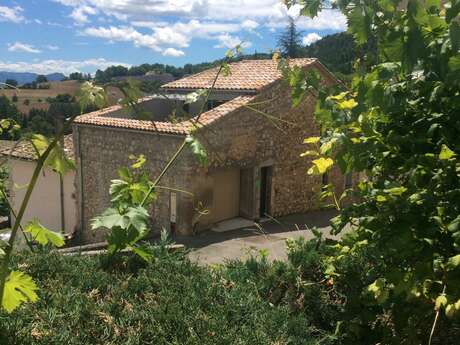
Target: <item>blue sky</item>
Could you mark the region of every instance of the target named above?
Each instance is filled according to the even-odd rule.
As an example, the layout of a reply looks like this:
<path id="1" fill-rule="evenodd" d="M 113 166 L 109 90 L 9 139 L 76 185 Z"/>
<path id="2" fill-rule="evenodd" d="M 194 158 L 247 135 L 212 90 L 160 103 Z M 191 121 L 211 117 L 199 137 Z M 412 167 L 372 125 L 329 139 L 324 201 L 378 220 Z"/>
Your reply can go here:
<path id="1" fill-rule="evenodd" d="M 298 8 L 287 9 L 280 0 L 16 0 L 0 1 L 0 70 L 43 73 L 60 72 L 67 74 L 74 71 L 91 72 L 115 64 L 134 65 L 159 62 L 179 66 L 184 64 L 210 61 L 222 57 L 227 49 L 243 41 L 244 53 L 267 52 L 275 48 L 280 31 L 285 27 L 289 15 L 297 19 L 298 28 L 302 31 L 306 45 L 328 34 L 346 30 L 346 21 L 342 15 L 334 11 L 324 11 L 313 20 L 298 16 Z"/>

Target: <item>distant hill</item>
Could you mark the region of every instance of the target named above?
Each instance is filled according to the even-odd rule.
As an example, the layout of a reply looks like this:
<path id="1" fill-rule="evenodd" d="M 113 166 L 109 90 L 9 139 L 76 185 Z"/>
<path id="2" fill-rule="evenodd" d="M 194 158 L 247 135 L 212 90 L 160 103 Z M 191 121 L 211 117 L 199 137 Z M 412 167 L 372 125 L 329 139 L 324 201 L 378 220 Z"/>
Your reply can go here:
<path id="1" fill-rule="evenodd" d="M 32 82 L 35 81 L 38 75 L 37 73 L 23 72 L 12 72 L 0 71 L 0 82 L 4 82 L 8 79 L 13 79 L 17 81 L 19 85 Z M 61 73 L 54 73 L 46 75 L 48 81 L 61 81 L 65 79 L 65 75 Z"/>
<path id="2" fill-rule="evenodd" d="M 353 63 L 359 58 L 368 53 L 375 54 L 376 50 L 375 45 L 371 39 L 367 45 L 358 48 L 355 43 L 352 35 L 346 32 L 342 32 L 340 33 L 332 34 L 324 37 L 320 40 L 304 48 L 303 56 L 317 58 L 329 69 L 333 72 L 348 75 L 353 72 Z"/>

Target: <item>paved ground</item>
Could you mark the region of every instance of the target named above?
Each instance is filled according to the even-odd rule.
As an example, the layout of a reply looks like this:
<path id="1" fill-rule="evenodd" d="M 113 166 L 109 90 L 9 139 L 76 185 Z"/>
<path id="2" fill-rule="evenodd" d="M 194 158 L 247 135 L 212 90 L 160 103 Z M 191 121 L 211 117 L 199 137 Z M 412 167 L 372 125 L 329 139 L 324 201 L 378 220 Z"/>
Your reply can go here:
<path id="1" fill-rule="evenodd" d="M 269 258 L 282 260 L 286 259 L 285 242 L 286 238 L 296 238 L 301 237 L 310 238 L 314 237 L 310 229 L 314 227 L 323 232 L 325 236 L 332 237 L 329 233 L 329 219 L 336 215 L 331 211 L 317 211 L 304 214 L 300 214 L 283 217 L 276 220 L 271 220 L 260 224 L 260 227 L 256 225 L 246 228 L 217 233 L 219 232 L 208 231 L 194 237 L 175 238 L 176 242 L 186 245 L 192 251 L 189 255 L 192 261 L 195 261 L 201 264 L 211 264 L 222 263 L 228 260 L 237 259 L 246 257 L 252 252 L 254 253 L 261 249 L 267 249 L 269 253 Z"/>

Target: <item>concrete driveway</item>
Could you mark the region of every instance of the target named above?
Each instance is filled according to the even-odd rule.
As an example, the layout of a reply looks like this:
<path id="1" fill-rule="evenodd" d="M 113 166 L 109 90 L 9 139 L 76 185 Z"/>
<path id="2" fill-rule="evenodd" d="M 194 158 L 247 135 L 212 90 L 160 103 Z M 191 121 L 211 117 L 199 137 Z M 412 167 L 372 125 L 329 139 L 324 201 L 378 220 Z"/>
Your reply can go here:
<path id="1" fill-rule="evenodd" d="M 230 260 L 247 258 L 251 253 L 255 254 L 262 249 L 267 249 L 269 254 L 269 259 L 285 260 L 287 258 L 285 244 L 286 238 L 294 238 L 303 237 L 308 239 L 315 238 L 310 229 L 314 227 L 323 232 L 326 237 L 334 238 L 329 233 L 330 229 L 329 220 L 337 214 L 332 211 L 317 211 L 304 214 L 300 214 L 292 215 L 264 222 L 259 225 L 255 225 L 239 229 L 222 232 L 207 231 L 194 237 L 175 238 L 176 243 L 184 244 L 191 251 L 189 255 L 191 260 L 203 265 L 208 264 L 218 264 Z"/>

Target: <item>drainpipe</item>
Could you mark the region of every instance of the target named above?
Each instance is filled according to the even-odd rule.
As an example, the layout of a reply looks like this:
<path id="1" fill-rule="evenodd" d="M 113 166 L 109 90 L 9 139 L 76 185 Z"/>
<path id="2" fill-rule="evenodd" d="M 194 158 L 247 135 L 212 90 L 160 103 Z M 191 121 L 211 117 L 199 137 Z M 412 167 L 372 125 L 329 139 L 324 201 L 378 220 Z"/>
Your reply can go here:
<path id="1" fill-rule="evenodd" d="M 81 144 L 80 129 L 77 125 L 73 125 L 74 152 L 77 164 L 78 163 L 76 176 L 77 180 L 76 185 L 76 191 L 78 194 L 78 208 L 79 206 L 78 214 L 79 222 L 78 227 L 76 231 L 76 241 L 79 242 L 81 241 L 82 234 L 84 230 L 84 217 L 83 194 L 83 174 L 82 167 L 83 169 L 82 158 L 83 160 L 81 149 Z"/>
<path id="2" fill-rule="evenodd" d="M 62 174 L 58 174 L 59 178 L 60 200 L 60 208 L 61 228 L 61 232 L 64 236 L 66 234 L 65 227 L 65 211 L 64 190 L 64 183 Z M 57 124 L 56 128 L 57 132 L 61 131 L 63 127 L 63 119 L 60 115 L 57 119 Z M 64 136 L 60 139 L 60 144 L 63 151 L 64 149 Z"/>

